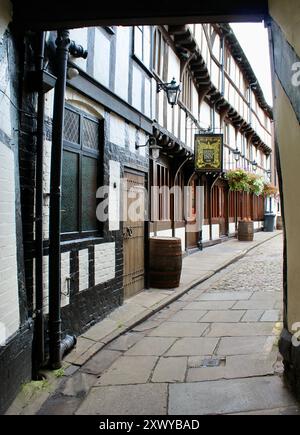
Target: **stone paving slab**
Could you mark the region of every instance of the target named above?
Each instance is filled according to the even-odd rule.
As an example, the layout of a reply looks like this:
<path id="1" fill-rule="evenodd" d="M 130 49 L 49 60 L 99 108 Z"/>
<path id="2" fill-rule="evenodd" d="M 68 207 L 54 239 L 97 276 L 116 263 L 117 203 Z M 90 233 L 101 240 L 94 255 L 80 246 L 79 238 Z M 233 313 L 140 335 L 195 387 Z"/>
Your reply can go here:
<path id="1" fill-rule="evenodd" d="M 281 315 L 279 310 L 266 310 L 262 317 L 261 317 L 260 321 L 263 322 L 276 322 L 280 320 L 281 320 Z"/>
<path id="2" fill-rule="evenodd" d="M 234 305 L 232 309 L 235 310 L 266 310 L 270 309 L 274 306 L 276 301 L 274 300 L 266 300 L 262 299 L 264 300 L 257 300 L 239 301 Z"/>
<path id="3" fill-rule="evenodd" d="M 173 322 L 198 322 L 207 312 L 208 311 L 190 310 L 181 310 L 174 315 L 169 318 L 168 321 Z"/>
<path id="4" fill-rule="evenodd" d="M 160 415 L 165 415 L 167 411 L 167 384 L 142 384 L 140 385 L 110 386 L 93 388 L 88 396 L 84 401 L 77 411 L 76 415 Z"/>
<path id="5" fill-rule="evenodd" d="M 245 313 L 245 311 L 236 311 L 229 310 L 225 311 L 210 311 L 205 315 L 201 318 L 200 322 L 215 323 L 221 322 L 226 323 L 226 322 L 230 323 L 234 322 L 238 323 L 241 319 Z"/>
<path id="6" fill-rule="evenodd" d="M 264 310 L 247 310 L 241 321 L 244 322 L 258 322 L 260 318 L 261 318 L 264 313 Z"/>
<path id="7" fill-rule="evenodd" d="M 91 346 L 85 351 L 80 353 L 78 350 L 76 353 L 76 357 L 74 357 L 74 354 L 72 355 L 67 356 L 65 360 L 67 362 L 71 362 L 75 365 L 81 366 L 84 364 L 92 357 L 104 347 L 104 344 L 100 342 L 94 342 L 92 346 Z M 77 348 L 73 349 L 76 350 L 76 349 Z"/>
<path id="8" fill-rule="evenodd" d="M 252 292 L 241 292 L 238 291 L 234 292 L 207 292 L 203 294 L 197 299 L 195 300 L 204 301 L 234 301 L 249 300 L 250 298 L 253 294 Z"/>
<path id="9" fill-rule="evenodd" d="M 295 401 L 284 387 L 281 378 L 275 377 L 263 377 L 247 379 L 229 380 L 225 380 L 206 382 L 179 384 L 171 384 L 169 388 L 169 415 L 197 415 L 220 414 L 226 414 L 265 409 L 271 409 L 292 406 L 296 405 Z"/>
<path id="10" fill-rule="evenodd" d="M 106 336 L 113 331 L 118 328 L 118 320 L 105 319 L 103 320 L 92 327 L 82 335 L 85 338 L 96 341 L 100 341 Z"/>
<path id="11" fill-rule="evenodd" d="M 95 341 L 93 340 L 88 339 L 81 336 L 82 337 L 78 337 L 76 345 L 74 349 L 69 353 L 68 353 L 64 359 L 64 361 L 69 363 L 72 364 L 84 353 L 95 344 Z"/>
<path id="12" fill-rule="evenodd" d="M 274 374 L 274 366 L 277 360 L 277 352 L 273 352 L 272 354 L 262 354 L 240 355 L 228 356 L 226 359 L 226 364 L 218 367 L 192 368 L 188 369 L 187 378 L 187 382 L 197 382 L 210 381 L 224 379 L 232 379 L 253 377 L 270 375 Z"/>
<path id="13" fill-rule="evenodd" d="M 226 310 L 232 308 L 235 303 L 235 301 L 201 301 L 199 302 L 192 302 L 188 304 L 184 307 L 184 309 L 189 310 L 197 310 L 201 311 L 216 310 Z"/>
<path id="14" fill-rule="evenodd" d="M 153 356 L 122 356 L 101 376 L 96 385 L 98 386 L 103 385 L 119 385 L 132 384 L 147 383 L 153 370 L 158 358 Z"/>
<path id="15" fill-rule="evenodd" d="M 133 356 L 137 355 L 144 356 L 150 355 L 157 356 L 161 356 L 173 345 L 177 338 L 155 337 L 145 337 L 124 354 L 128 356 Z"/>
<path id="16" fill-rule="evenodd" d="M 217 355 L 223 356 L 232 355 L 242 355 L 266 351 L 266 346 L 268 342 L 268 337 L 264 336 L 256 336 L 252 337 L 246 336 L 248 337 L 225 337 L 221 338 L 217 351 Z"/>
<path id="17" fill-rule="evenodd" d="M 116 359 L 122 355 L 122 353 L 118 351 L 114 351 L 105 349 L 100 352 L 99 352 L 90 359 L 87 363 L 82 366 L 81 371 L 87 373 L 98 375 L 104 372 Z"/>
<path id="18" fill-rule="evenodd" d="M 218 343 L 219 339 L 217 338 L 182 338 L 177 340 L 173 346 L 169 349 L 165 356 L 197 356 L 199 355 L 204 356 L 213 354 L 214 351 Z"/>
<path id="19" fill-rule="evenodd" d="M 154 382 L 163 383 L 184 382 L 187 368 L 187 357 L 163 357 L 159 359 L 153 374 L 151 381 Z"/>
<path id="20" fill-rule="evenodd" d="M 212 324 L 210 329 L 206 335 L 209 337 L 253 337 L 273 335 L 273 331 L 274 327 L 273 323 L 263 322 L 259 323 L 238 323 L 240 324 L 232 323 L 218 323 Z"/>
<path id="21" fill-rule="evenodd" d="M 111 350 L 122 351 L 126 351 L 144 337 L 144 334 L 141 332 L 129 332 L 122 335 L 115 340 L 109 344 L 107 345 L 106 349 Z"/>
<path id="22" fill-rule="evenodd" d="M 148 334 L 149 336 L 162 337 L 199 337 L 202 335 L 209 325 L 205 323 L 201 323 L 183 322 L 165 322 L 153 330 Z"/>
<path id="23" fill-rule="evenodd" d="M 242 415 L 246 416 L 247 415 L 266 415 L 273 416 L 271 415 L 282 416 L 296 416 L 294 415 L 300 416 L 300 408 L 296 406 L 291 406 L 293 407 L 289 407 L 270 409 L 260 410 L 253 412 L 245 412 L 241 413 L 229 414 L 230 415 L 238 415 L 236 416 Z"/>

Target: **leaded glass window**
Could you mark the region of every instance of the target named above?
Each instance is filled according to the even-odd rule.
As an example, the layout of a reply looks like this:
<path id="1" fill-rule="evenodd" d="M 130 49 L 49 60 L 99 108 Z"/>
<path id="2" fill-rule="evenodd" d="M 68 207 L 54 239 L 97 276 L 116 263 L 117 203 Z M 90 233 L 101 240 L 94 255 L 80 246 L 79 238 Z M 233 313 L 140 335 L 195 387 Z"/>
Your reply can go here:
<path id="1" fill-rule="evenodd" d="M 96 218 L 96 211 L 97 205 L 96 194 L 101 178 L 99 173 L 100 161 L 100 141 L 102 137 L 100 133 L 103 125 L 99 120 L 67 105 L 65 109 L 64 138 L 62 173 L 61 227 L 61 232 L 68 237 L 76 237 L 93 233 L 99 232 L 99 224 Z"/>

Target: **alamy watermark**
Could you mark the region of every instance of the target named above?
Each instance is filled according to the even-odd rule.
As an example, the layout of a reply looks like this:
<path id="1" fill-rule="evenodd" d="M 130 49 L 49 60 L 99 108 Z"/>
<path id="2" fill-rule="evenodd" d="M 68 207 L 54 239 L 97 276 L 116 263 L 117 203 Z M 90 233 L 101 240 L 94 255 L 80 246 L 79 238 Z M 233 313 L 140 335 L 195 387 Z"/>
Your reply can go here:
<path id="1" fill-rule="evenodd" d="M 111 220 L 123 222 L 162 221 L 171 221 L 171 215 L 175 222 L 187 221 L 187 232 L 194 232 L 199 231 L 204 215 L 204 186 L 198 186 L 194 188 L 190 186 L 181 187 L 179 186 L 152 186 L 149 191 L 143 185 L 133 185 L 125 178 L 113 186 L 101 186 L 97 191 L 96 196 L 99 201 L 96 211 L 97 220 L 103 223 Z M 194 224 L 188 224 L 191 220 Z"/>
<path id="2" fill-rule="evenodd" d="M 292 337 L 292 343 L 294 347 L 300 347 L 300 322 L 297 322 L 292 325 L 292 332 L 294 333 Z"/>
<path id="3" fill-rule="evenodd" d="M 300 85 L 300 62 L 297 62 L 292 65 L 292 73 L 293 71 L 292 78 L 292 85 L 295 87 L 299 87 Z"/>

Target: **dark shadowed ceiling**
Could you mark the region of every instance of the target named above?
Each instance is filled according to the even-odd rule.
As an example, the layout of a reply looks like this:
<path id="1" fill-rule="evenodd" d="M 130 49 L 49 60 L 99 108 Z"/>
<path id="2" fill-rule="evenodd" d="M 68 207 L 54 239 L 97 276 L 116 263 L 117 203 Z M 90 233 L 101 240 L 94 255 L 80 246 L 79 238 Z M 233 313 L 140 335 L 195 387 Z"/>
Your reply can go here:
<path id="1" fill-rule="evenodd" d="M 12 0 L 14 21 L 17 26 L 29 29 L 43 29 L 47 30 L 61 28 L 70 28 L 86 26 L 107 25 L 162 24 L 180 24 L 202 22 L 262 21 L 268 13 L 268 0 L 263 0 L 210 0 L 204 1 L 200 0 L 178 1 L 161 0 L 141 1 L 125 1 L 121 2 L 100 0 L 85 0 L 79 3 L 74 1 L 58 0 L 39 1 L 35 0 Z"/>

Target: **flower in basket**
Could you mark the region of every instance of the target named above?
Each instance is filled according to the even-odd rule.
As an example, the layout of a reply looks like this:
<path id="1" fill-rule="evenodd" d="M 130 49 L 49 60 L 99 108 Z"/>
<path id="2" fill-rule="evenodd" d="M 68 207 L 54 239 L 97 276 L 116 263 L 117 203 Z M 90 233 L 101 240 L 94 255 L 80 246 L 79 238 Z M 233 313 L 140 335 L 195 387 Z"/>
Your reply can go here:
<path id="1" fill-rule="evenodd" d="M 277 187 L 270 183 L 264 183 L 264 185 L 263 192 L 264 196 L 268 197 L 272 196 L 276 198 L 279 194 L 279 191 Z"/>
<path id="2" fill-rule="evenodd" d="M 250 192 L 251 193 L 256 194 L 254 195 L 259 196 L 263 193 L 265 184 L 263 178 L 260 176 L 254 175 L 256 174 L 249 173 L 248 176 L 248 180 Z"/>
<path id="3" fill-rule="evenodd" d="M 227 172 L 226 175 L 226 179 L 228 180 L 229 186 L 231 191 L 242 191 L 249 192 L 250 190 L 248 173 L 242 169 L 238 169 L 236 170 L 232 170 Z"/>

